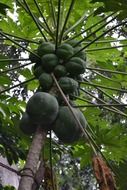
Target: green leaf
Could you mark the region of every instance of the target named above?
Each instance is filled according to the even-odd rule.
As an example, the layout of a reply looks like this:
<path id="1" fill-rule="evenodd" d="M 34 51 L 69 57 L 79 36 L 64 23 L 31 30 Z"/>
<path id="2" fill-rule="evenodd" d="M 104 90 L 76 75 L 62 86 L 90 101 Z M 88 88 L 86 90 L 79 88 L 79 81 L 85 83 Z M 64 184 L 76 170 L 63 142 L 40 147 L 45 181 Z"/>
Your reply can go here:
<path id="1" fill-rule="evenodd" d="M 7 86 L 11 84 L 12 84 L 12 82 L 9 77 L 10 76 L 5 75 L 7 76 L 0 76 L 0 85 L 4 85 L 3 86 L 7 85 Z"/>
<path id="2" fill-rule="evenodd" d="M 86 144 L 82 143 L 84 144 L 79 144 L 74 146 L 73 148 L 74 148 L 73 152 L 73 156 L 76 158 L 81 158 L 81 168 L 83 168 L 88 165 L 91 164 L 92 150 L 90 146 Z"/>
<path id="3" fill-rule="evenodd" d="M 39 84 L 40 83 L 36 80 L 34 80 L 30 82 L 27 84 L 27 89 L 33 91 L 38 88 Z"/>
<path id="4" fill-rule="evenodd" d="M 116 171 L 118 175 L 116 177 L 117 186 L 118 186 L 120 190 L 123 190 L 127 188 L 127 182 L 126 184 L 127 177 L 126 173 L 127 161 L 125 160 L 123 160 L 123 161 L 119 163 L 114 163 L 116 162 L 112 163 L 112 164 L 115 171 Z"/>
<path id="5" fill-rule="evenodd" d="M 9 65 L 9 61 L 6 61 L 2 62 L 1 60 L 8 59 L 8 57 L 4 55 L 0 54 L 0 71 L 1 70 L 5 69 L 5 67 Z"/>
<path id="6" fill-rule="evenodd" d="M 26 68 L 22 69 L 19 73 L 23 76 L 26 78 L 24 79 L 28 79 L 26 80 L 33 78 L 33 74 L 30 69 Z"/>
<path id="7" fill-rule="evenodd" d="M 6 4 L 2 3 L 0 3 L 0 13 L 4 15 L 6 15 L 6 9 L 11 9 L 11 7 Z"/>

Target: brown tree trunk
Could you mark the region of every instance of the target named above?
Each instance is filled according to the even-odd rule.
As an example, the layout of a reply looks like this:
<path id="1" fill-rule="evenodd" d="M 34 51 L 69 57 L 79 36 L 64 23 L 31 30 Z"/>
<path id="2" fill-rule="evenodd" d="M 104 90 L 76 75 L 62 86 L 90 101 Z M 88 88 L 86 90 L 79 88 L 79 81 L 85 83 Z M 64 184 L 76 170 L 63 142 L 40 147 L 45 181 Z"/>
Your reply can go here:
<path id="1" fill-rule="evenodd" d="M 22 176 L 19 183 L 19 187 L 18 190 L 31 190 L 32 188 L 33 183 L 34 181 L 34 177 L 37 169 L 37 165 L 39 161 L 39 158 L 42 147 L 44 144 L 46 136 L 46 132 L 44 131 L 40 128 L 38 128 L 36 132 L 30 147 L 26 162 L 24 169 L 22 173 Z"/>

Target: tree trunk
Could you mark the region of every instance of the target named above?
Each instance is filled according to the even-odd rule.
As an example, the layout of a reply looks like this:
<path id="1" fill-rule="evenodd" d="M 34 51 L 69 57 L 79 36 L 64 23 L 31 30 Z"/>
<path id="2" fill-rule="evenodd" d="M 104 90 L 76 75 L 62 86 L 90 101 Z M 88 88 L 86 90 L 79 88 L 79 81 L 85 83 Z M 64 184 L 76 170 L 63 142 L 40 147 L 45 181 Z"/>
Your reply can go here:
<path id="1" fill-rule="evenodd" d="M 34 177 L 37 169 L 37 165 L 39 161 L 39 158 L 42 147 L 44 144 L 46 136 L 46 132 L 44 131 L 40 128 L 38 128 L 36 132 L 30 147 L 26 162 L 25 166 L 22 173 L 22 177 L 21 177 L 18 190 L 31 190 L 32 188 L 33 183 L 34 181 Z"/>
<path id="2" fill-rule="evenodd" d="M 41 184 L 43 179 L 44 179 L 44 171 L 45 173 L 44 161 L 42 160 L 37 171 L 35 176 L 36 182 L 34 182 L 32 186 L 32 190 L 37 190 Z"/>

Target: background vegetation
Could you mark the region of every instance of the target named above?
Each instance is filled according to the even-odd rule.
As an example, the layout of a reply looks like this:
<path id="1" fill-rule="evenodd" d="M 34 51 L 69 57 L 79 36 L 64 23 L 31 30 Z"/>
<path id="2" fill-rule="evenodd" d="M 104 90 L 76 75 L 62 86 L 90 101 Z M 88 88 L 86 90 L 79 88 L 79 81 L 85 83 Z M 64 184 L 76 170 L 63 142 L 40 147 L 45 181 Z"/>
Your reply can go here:
<path id="1" fill-rule="evenodd" d="M 38 87 L 38 81 L 33 79 L 32 64 L 29 58 L 29 53 L 36 49 L 41 40 L 49 40 L 53 39 L 56 43 L 57 23 L 60 18 L 59 30 L 62 33 L 58 33 L 60 41 L 67 41 L 71 39 L 76 39 L 82 41 L 87 57 L 87 67 L 86 71 L 83 75 L 83 81 L 80 87 L 80 95 L 75 102 L 77 106 L 81 109 L 88 123 L 88 131 L 92 138 L 92 143 L 98 155 L 102 154 L 103 158 L 108 164 L 114 173 L 118 189 L 123 190 L 127 190 L 127 176 L 126 172 L 127 162 L 127 108 L 127 99 L 126 95 L 127 91 L 127 49 L 126 45 L 127 27 L 127 0 L 108 0 L 110 1 L 102 0 L 87 0 L 83 1 L 75 0 L 62 1 L 58 0 L 37 0 L 20 0 L 12 1 L 2 0 L 0 4 L 0 101 L 0 154 L 7 158 L 10 165 L 14 163 L 19 165 L 20 169 L 23 168 L 32 138 L 23 134 L 19 128 L 19 122 L 23 113 L 28 100 Z M 93 173 L 92 165 L 93 149 L 90 144 L 82 140 L 76 144 L 69 145 L 61 144 L 52 133 L 52 144 L 49 136 L 47 137 L 42 154 L 46 167 L 50 169 L 51 165 L 51 157 L 55 175 L 56 177 L 54 181 L 61 190 L 69 189 L 80 190 L 98 189 L 98 185 Z M 47 183 L 51 183 L 51 179 L 47 179 Z"/>

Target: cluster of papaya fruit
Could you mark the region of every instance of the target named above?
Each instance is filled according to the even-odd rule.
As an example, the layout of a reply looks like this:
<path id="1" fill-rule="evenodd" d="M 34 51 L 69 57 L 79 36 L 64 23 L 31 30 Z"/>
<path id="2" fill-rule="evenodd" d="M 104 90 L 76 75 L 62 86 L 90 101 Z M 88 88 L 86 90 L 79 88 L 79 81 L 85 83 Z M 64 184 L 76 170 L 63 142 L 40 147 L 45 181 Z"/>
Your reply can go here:
<path id="1" fill-rule="evenodd" d="M 23 116 L 20 123 L 20 127 L 23 132 L 27 134 L 31 134 L 35 132 L 38 125 L 42 127 L 45 130 L 53 130 L 59 139 L 64 143 L 72 143 L 76 141 L 80 138 L 82 134 L 81 130 L 68 106 L 66 106 L 61 95 L 58 90 L 54 94 L 50 93 L 51 89 L 54 89 L 55 87 L 54 81 L 52 77 L 52 72 L 57 80 L 59 85 L 63 91 L 66 96 L 71 100 L 74 96 L 78 94 L 79 84 L 77 80 L 85 71 L 86 65 L 86 57 L 85 52 L 78 50 L 82 49 L 80 45 L 75 47 L 78 41 L 73 40 L 69 42 L 62 44 L 56 48 L 54 44 L 50 42 L 43 42 L 39 45 L 37 50 L 34 51 L 34 54 L 31 53 L 29 57 L 31 61 L 36 64 L 33 67 L 33 72 L 36 78 L 39 82 L 39 89 L 29 100 L 26 107 L 26 111 Z M 72 108 L 74 113 L 84 128 L 86 125 L 86 121 L 84 116 L 80 110 L 76 108 Z"/>

